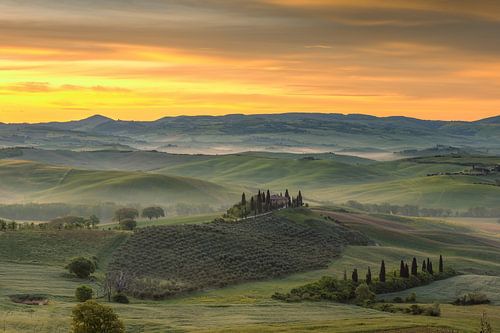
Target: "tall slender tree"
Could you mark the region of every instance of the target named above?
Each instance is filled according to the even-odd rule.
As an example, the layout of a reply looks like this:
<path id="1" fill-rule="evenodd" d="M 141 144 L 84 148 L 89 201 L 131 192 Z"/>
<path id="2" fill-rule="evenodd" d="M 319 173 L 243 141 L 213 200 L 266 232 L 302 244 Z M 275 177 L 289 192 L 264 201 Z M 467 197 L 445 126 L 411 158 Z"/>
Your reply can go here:
<path id="1" fill-rule="evenodd" d="M 427 268 L 428 272 L 432 275 L 434 274 L 433 268 L 432 261 L 430 261 Z"/>
<path id="2" fill-rule="evenodd" d="M 269 189 L 268 188 L 265 200 L 266 204 L 266 209 L 267 211 L 271 210 L 271 197 Z"/>
<path id="3" fill-rule="evenodd" d="M 427 272 L 427 267 L 425 259 L 424 258 L 422 265 L 422 272 Z"/>
<path id="4" fill-rule="evenodd" d="M 416 276 L 417 276 L 418 272 L 418 268 L 417 259 L 414 257 L 412 261 L 411 270 L 411 275 Z"/>
<path id="5" fill-rule="evenodd" d="M 410 273 L 408 264 L 406 262 L 405 265 L 405 278 L 409 278 L 410 277 Z"/>
<path id="6" fill-rule="evenodd" d="M 303 205 L 303 201 L 301 191 L 299 190 L 297 198 L 297 205 L 298 207 L 302 207 Z"/>
<path id="7" fill-rule="evenodd" d="M 368 270 L 366 276 L 366 282 L 369 286 L 372 282 L 372 276 L 370 267 L 368 267 Z"/>
<path id="8" fill-rule="evenodd" d="M 380 282 L 385 282 L 386 280 L 386 271 L 385 264 L 384 260 L 382 260 L 379 274 L 379 278 Z"/>
<path id="9" fill-rule="evenodd" d="M 444 271 L 444 266 L 443 259 L 442 255 L 440 255 L 439 262 L 439 273 L 443 273 Z"/>
<path id="10" fill-rule="evenodd" d="M 400 265 L 400 271 L 399 276 L 404 278 L 405 276 L 405 265 L 403 260 L 401 260 Z"/>
<path id="11" fill-rule="evenodd" d="M 256 206 L 255 201 L 253 195 L 250 200 L 250 208 L 251 212 L 253 212 L 255 216 L 257 214 L 256 210 Z"/>
<path id="12" fill-rule="evenodd" d="M 357 269 L 354 269 L 352 273 L 352 281 L 356 283 L 358 282 L 358 273 Z"/>

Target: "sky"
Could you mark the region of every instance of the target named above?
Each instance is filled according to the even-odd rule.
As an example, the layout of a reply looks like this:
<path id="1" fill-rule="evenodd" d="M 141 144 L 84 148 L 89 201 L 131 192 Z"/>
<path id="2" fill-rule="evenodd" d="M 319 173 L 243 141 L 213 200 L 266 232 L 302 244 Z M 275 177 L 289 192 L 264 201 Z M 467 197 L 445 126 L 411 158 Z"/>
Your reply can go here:
<path id="1" fill-rule="evenodd" d="M 360 113 L 381 116 L 402 115 L 424 119 L 473 120 L 500 115 L 500 0 L 239 0 L 0 0 L 0 122 L 32 122 L 79 119 L 96 114 L 127 120 L 154 120 L 165 116 L 276 113 L 295 112 Z"/>

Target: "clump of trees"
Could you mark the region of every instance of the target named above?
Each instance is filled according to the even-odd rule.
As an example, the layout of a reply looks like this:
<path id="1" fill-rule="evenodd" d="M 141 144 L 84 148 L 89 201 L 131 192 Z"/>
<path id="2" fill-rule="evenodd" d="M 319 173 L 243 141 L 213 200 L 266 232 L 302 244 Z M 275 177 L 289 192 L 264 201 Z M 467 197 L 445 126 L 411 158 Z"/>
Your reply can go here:
<path id="1" fill-rule="evenodd" d="M 412 269 L 402 260 L 400 263 L 399 271 L 393 271 L 393 274 L 386 274 L 386 268 L 385 261 L 382 259 L 378 278 L 373 278 L 369 267 L 366 275 L 366 279 L 363 280 L 359 278 L 359 274 L 357 268 L 353 269 L 350 280 L 346 279 L 348 274 L 344 273 L 344 280 L 339 280 L 333 277 L 326 276 L 315 282 L 296 288 L 285 294 L 277 293 L 273 294 L 274 299 L 290 302 L 294 302 L 306 300 L 312 301 L 325 300 L 346 303 L 352 303 L 365 306 L 374 306 L 376 294 L 381 294 L 400 291 L 423 285 L 429 284 L 433 281 L 444 279 L 456 275 L 455 271 L 450 268 L 445 271 L 442 256 L 440 258 L 442 271 L 435 273 L 427 269 L 423 271 L 418 271 L 416 257 L 412 262 Z M 413 306 L 411 312 L 413 314 L 423 314 L 433 316 L 440 316 L 439 306 L 434 306 L 427 308 Z M 403 309 L 396 309 L 392 307 L 385 306 L 378 308 L 384 311 L 406 311 Z M 416 295 L 411 295 L 405 300 L 408 302 L 416 302 Z M 426 267 L 432 267 L 432 262 L 429 259 L 425 260 Z M 404 302 L 403 299 L 395 299 L 395 302 Z"/>
<path id="2" fill-rule="evenodd" d="M 472 292 L 474 293 L 469 293 L 460 297 L 455 300 L 452 304 L 465 306 L 470 305 L 488 304 L 491 302 L 490 301 L 486 295 L 482 293 L 476 292 Z"/>
<path id="3" fill-rule="evenodd" d="M 150 207 L 144 208 L 141 215 L 143 218 L 147 218 L 150 220 L 154 218 L 155 219 L 157 219 L 161 217 L 165 217 L 165 212 L 163 208 L 159 207 L 155 206 L 157 207 Z"/>
<path id="4" fill-rule="evenodd" d="M 94 333 L 98 332 L 115 333 L 124 333 L 125 329 L 123 323 L 109 306 L 103 305 L 92 300 L 89 300 L 76 306 L 72 311 L 71 333 Z"/>
<path id="5" fill-rule="evenodd" d="M 119 225 L 122 230 L 133 230 L 136 228 L 137 224 L 136 220 L 139 216 L 139 212 L 137 209 L 133 208 L 120 208 L 115 212 L 114 221 L 118 221 Z"/>
<path id="6" fill-rule="evenodd" d="M 75 275 L 79 278 L 89 278 L 91 274 L 95 272 L 96 268 L 96 266 L 95 261 L 93 261 L 83 257 L 79 257 L 72 259 L 72 260 L 66 267 L 70 273 Z"/>
<path id="7" fill-rule="evenodd" d="M 84 229 L 82 228 L 91 229 L 95 229 L 100 222 L 99 218 L 95 215 L 92 215 L 87 218 L 76 216 L 70 216 L 60 217 L 52 220 L 46 224 L 46 228 L 59 229 Z"/>
<path id="8" fill-rule="evenodd" d="M 245 192 L 242 195 L 240 202 L 236 204 L 228 210 L 224 217 L 229 218 L 245 218 L 251 215 L 256 216 L 265 213 L 284 208 L 292 208 L 305 206 L 304 205 L 302 194 L 300 189 L 296 197 L 290 196 L 288 189 L 286 189 L 284 195 L 283 193 L 277 194 L 272 194 L 269 189 L 266 192 L 259 190 L 257 194 L 253 195 L 248 199 Z"/>

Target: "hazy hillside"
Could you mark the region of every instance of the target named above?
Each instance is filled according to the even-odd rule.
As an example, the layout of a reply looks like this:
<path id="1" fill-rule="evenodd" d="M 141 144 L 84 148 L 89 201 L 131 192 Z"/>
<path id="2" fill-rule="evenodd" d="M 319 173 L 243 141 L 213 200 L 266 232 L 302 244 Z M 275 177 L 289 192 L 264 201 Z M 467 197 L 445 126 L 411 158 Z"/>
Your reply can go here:
<path id="1" fill-rule="evenodd" d="M 110 202 L 154 204 L 152 203 L 166 203 L 171 204 L 181 202 L 193 204 L 203 203 L 216 206 L 222 204 L 232 202 L 237 194 L 228 188 L 206 181 L 190 178 L 137 172 L 80 170 L 67 167 L 54 166 L 25 161 L 0 160 L 0 176 L 2 180 L 0 191 L 4 202 L 58 202 L 81 203 Z"/>
<path id="2" fill-rule="evenodd" d="M 194 153 L 222 153 L 252 150 L 285 151 L 291 152 L 336 151 L 363 148 L 378 148 L 391 152 L 414 148 L 424 148 L 437 144 L 491 149 L 500 153 L 500 149 L 496 143 L 500 138 L 500 128 L 495 118 L 474 122 L 461 122 L 427 121 L 403 117 L 378 118 L 373 116 L 355 115 L 298 113 L 270 115 L 233 115 L 221 116 L 169 117 L 150 122 L 140 121 L 117 121 L 101 116 L 95 116 L 84 120 L 61 123 L 0 125 L 0 145 L 9 146 L 23 145 L 49 148 L 100 149 L 108 147 L 131 147 L 141 149 L 155 149 L 173 152 Z"/>

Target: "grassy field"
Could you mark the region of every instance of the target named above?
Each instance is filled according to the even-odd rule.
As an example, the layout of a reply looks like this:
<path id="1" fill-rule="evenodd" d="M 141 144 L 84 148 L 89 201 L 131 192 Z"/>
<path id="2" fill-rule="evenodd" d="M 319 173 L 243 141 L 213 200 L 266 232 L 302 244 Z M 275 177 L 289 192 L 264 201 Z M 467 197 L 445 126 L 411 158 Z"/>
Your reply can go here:
<path id="1" fill-rule="evenodd" d="M 259 188 L 280 192 L 287 188 L 294 194 L 301 188 L 307 201 L 313 204 L 342 203 L 351 200 L 367 203 L 382 203 L 387 202 L 400 205 L 410 204 L 430 208 L 448 208 L 461 211 L 480 206 L 491 208 L 500 206 L 500 186 L 494 186 L 500 175 L 496 174 L 485 176 L 451 175 L 426 176 L 437 173 L 455 173 L 470 169 L 472 164 L 493 165 L 500 163 L 499 157 L 473 156 L 454 158 L 448 156 L 419 158 L 384 162 L 377 162 L 353 157 L 328 154 L 247 153 L 215 156 L 166 154 L 150 152 L 87 152 L 81 153 L 62 151 L 51 152 L 35 150 L 25 150 L 26 158 L 37 159 L 41 162 L 0 160 L 0 175 L 6 180 L 0 191 L 7 202 L 118 202 L 122 203 L 137 202 L 147 204 L 169 205 L 180 202 L 196 204 L 207 203 L 216 208 L 236 201 L 243 190 L 255 191 Z M 49 161 L 61 165 L 73 163 L 79 168 L 41 164 Z M 101 168 L 101 171 L 87 170 L 91 167 Z"/>
<path id="2" fill-rule="evenodd" d="M 485 281 L 494 290 L 498 290 L 498 277 L 500 273 L 498 238 L 485 233 L 484 226 L 476 229 L 474 224 L 479 220 L 454 219 L 438 222 L 433 220 L 357 215 L 342 216 L 331 212 L 322 212 L 323 216 L 332 214 L 348 226 L 364 232 L 377 242 L 377 246 L 350 246 L 328 268 L 296 274 L 281 278 L 240 284 L 220 289 L 201 291 L 173 299 L 158 302 L 133 300 L 130 305 L 112 305 L 126 324 L 128 332 L 367 332 L 373 332 L 384 329 L 412 327 L 452 327 L 462 332 L 477 333 L 481 312 L 487 311 L 494 329 L 500 328 L 500 309 L 498 305 L 459 307 L 443 304 L 441 318 L 384 313 L 348 305 L 333 304 L 324 302 L 291 304 L 273 301 L 269 297 L 276 291 L 283 292 L 326 275 L 342 276 L 344 269 L 349 271 L 356 267 L 364 274 L 364 268 L 370 266 L 376 274 L 381 257 L 385 259 L 389 270 L 396 269 L 400 259 L 416 256 L 420 259 L 429 256 L 436 261 L 438 253 L 443 253 L 446 265 L 450 265 L 470 274 L 437 283 L 449 284 L 448 289 L 432 283 L 417 292 L 417 298 L 423 302 L 433 301 L 430 296 L 437 292 L 436 298 L 447 302 L 455 285 L 464 293 L 475 290 Z M 74 288 L 86 282 L 66 277 L 63 264 L 78 251 L 88 255 L 98 255 L 104 263 L 120 239 L 128 234 L 103 232 L 102 236 L 95 239 L 92 246 L 85 246 L 83 242 L 71 251 L 69 244 L 75 244 L 73 239 L 62 233 L 49 244 L 47 254 L 39 255 L 36 264 L 29 260 L 48 240 L 37 233 L 2 234 L 0 245 L 5 244 L 0 250 L 0 329 L 5 327 L 5 332 L 67 332 L 71 308 L 76 304 L 73 298 Z M 6 296 L 18 293 L 37 293 L 49 295 L 50 305 L 33 307 L 11 303 Z M 12 246 L 29 251 L 27 256 L 19 255 L 18 251 L 6 252 Z M 469 275 L 475 272 L 488 272 L 495 277 Z M 434 237 L 439 231 L 444 235 L 438 239 Z M 89 231 L 101 235 L 101 231 Z M 285 210 L 280 214 L 291 214 Z"/>

